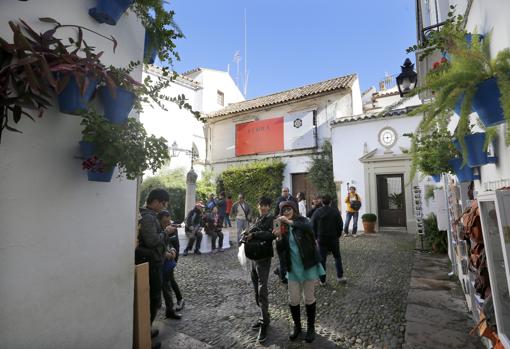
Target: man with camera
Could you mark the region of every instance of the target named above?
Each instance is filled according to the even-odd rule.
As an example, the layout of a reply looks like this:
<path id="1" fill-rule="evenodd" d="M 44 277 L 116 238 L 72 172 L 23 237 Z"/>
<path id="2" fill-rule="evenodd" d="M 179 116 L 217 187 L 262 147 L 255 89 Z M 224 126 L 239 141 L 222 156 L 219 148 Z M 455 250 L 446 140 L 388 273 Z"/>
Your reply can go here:
<path id="1" fill-rule="evenodd" d="M 256 323 L 251 328 L 260 331 L 257 338 L 258 342 L 264 342 L 267 338 L 267 330 L 270 320 L 268 308 L 268 281 L 272 256 L 273 258 L 273 248 L 272 243 L 274 236 L 272 232 L 273 228 L 273 217 L 270 213 L 271 205 L 271 199 L 267 197 L 260 197 L 258 204 L 258 209 L 261 216 L 243 233 L 241 241 L 244 245 L 246 257 L 251 260 L 251 278 L 254 286 L 256 302 L 260 309 L 260 316 Z"/>

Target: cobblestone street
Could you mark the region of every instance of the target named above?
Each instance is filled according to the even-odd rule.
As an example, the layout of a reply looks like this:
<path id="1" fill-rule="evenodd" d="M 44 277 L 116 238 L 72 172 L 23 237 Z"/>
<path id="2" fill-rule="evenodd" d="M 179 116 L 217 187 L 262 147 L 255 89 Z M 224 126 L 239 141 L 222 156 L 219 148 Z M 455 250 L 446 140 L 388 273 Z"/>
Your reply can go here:
<path id="1" fill-rule="evenodd" d="M 348 282 L 344 285 L 336 284 L 333 259 L 330 255 L 327 264 L 328 284 L 324 287 L 317 287 L 316 295 L 318 304 L 317 327 L 318 337 L 310 346 L 301 341 L 290 342 L 287 338 L 291 323 L 286 297 L 286 289 L 272 272 L 270 278 L 270 304 L 271 322 L 269 339 L 262 345 L 255 342 L 257 332 L 250 329 L 251 324 L 257 319 L 258 314 L 249 273 L 241 268 L 237 259 L 237 247 L 220 254 L 181 257 L 175 273 L 186 302 L 182 320 L 167 320 L 163 318 L 164 311 L 160 312 L 160 327 L 167 327 L 218 348 L 251 348 L 262 347 L 305 348 L 309 347 L 322 348 L 336 347 L 345 348 L 400 348 L 404 339 L 406 303 L 413 257 L 414 236 L 403 233 L 386 233 L 371 235 L 362 235 L 357 238 L 341 238 L 341 249 L 345 272 Z M 302 319 L 307 319 L 302 308 Z M 277 264 L 273 258 L 273 267 Z"/>

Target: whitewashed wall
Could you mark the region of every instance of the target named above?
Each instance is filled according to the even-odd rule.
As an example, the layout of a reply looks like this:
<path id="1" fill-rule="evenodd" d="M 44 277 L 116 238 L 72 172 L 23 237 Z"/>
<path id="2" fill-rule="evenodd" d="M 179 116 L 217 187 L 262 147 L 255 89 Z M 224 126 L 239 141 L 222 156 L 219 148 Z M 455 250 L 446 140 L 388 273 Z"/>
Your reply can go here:
<path id="1" fill-rule="evenodd" d="M 365 153 L 365 149 L 369 152 L 377 149 L 376 155 L 383 155 L 384 149 L 378 142 L 379 131 L 385 127 L 391 127 L 397 132 L 397 140 L 395 145 L 391 149 L 394 154 L 402 154 L 401 147 L 408 149 L 410 146 L 410 139 L 401 135 L 415 130 L 421 118 L 420 116 L 410 117 L 393 116 L 385 118 L 368 120 L 357 122 L 342 123 L 334 126 L 332 132 L 333 168 L 335 181 L 342 181 L 342 196 L 346 195 L 347 182 L 355 186 L 363 201 L 367 199 L 367 193 L 365 193 L 365 176 L 363 163 L 359 160 Z M 367 205 L 363 205 L 360 211 L 360 215 L 366 213 Z M 406 202 L 408 194 L 406 191 Z"/>
<path id="2" fill-rule="evenodd" d="M 112 183 L 88 182 L 86 174 L 81 168 L 81 160 L 74 158 L 78 153 L 78 142 L 81 137 L 80 118 L 50 109 L 34 123 L 25 118 L 18 126 L 24 134 L 5 133 L 0 148 L 0 299 L 0 328 L 1 348 L 130 348 L 132 344 L 133 312 L 133 255 L 135 238 L 136 206 L 136 182 L 123 179 L 113 179 Z M 79 24 L 107 35 L 113 35 L 119 42 L 116 54 L 112 53 L 111 42 L 85 32 L 85 38 L 89 44 L 104 50 L 103 62 L 120 66 L 142 59 L 144 32 L 134 15 L 121 17 L 117 26 L 99 25 L 88 14 L 88 9 L 96 5 L 94 0 L 43 0 L 26 2 L 14 1 L 0 1 L 0 35 L 11 42 L 12 36 L 7 21 L 22 18 L 39 32 L 47 29 L 50 25 L 39 23 L 38 17 L 53 17 L 64 24 Z M 66 39 L 71 33 L 57 32 Z M 139 79 L 142 75 L 139 71 L 132 75 Z"/>
<path id="3" fill-rule="evenodd" d="M 510 13 L 510 2 L 503 0 L 485 0 L 483 1 L 474 1 L 470 10 L 466 27 L 467 30 L 472 32 L 476 31 L 481 34 L 491 33 L 491 41 L 490 45 L 492 57 L 496 57 L 497 53 L 501 50 L 510 47 L 510 22 L 507 20 Z M 483 192 L 483 186 L 491 182 L 503 180 L 508 184 L 500 184 L 495 186 L 498 187 L 510 184 L 510 147 L 506 146 L 504 139 L 505 131 L 505 125 L 499 125 L 499 136 L 497 141 L 495 150 L 499 160 L 497 164 L 488 164 L 481 167 L 481 182 L 475 180 L 476 189 Z"/>

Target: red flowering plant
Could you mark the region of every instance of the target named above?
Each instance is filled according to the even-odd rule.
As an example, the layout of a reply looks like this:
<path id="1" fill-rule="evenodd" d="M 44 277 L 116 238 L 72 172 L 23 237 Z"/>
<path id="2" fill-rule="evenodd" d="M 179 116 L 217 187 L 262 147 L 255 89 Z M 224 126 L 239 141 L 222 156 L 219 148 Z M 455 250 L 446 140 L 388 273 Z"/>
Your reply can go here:
<path id="1" fill-rule="evenodd" d="M 441 59 L 433 63 L 432 68 L 433 70 L 437 70 L 442 68 L 446 68 L 447 63 L 448 65 L 448 60 L 444 57 L 441 58 Z"/>

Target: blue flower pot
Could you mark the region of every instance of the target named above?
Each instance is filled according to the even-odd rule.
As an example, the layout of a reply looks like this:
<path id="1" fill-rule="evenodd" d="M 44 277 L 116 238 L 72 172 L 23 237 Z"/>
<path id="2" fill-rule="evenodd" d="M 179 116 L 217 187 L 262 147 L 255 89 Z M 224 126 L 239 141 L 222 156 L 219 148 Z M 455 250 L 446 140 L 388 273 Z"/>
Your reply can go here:
<path id="1" fill-rule="evenodd" d="M 473 37 L 473 34 L 469 33 L 465 34 L 465 39 L 468 46 L 471 46 Z M 480 43 L 484 38 L 484 35 L 478 34 L 478 39 Z"/>
<path id="2" fill-rule="evenodd" d="M 93 17 L 97 22 L 101 23 L 105 23 L 111 25 L 115 25 L 123 13 L 127 10 L 134 0 L 98 0 L 96 7 L 89 9 L 89 15 Z"/>
<path id="3" fill-rule="evenodd" d="M 134 105 L 135 99 L 136 97 L 134 93 L 125 89 L 117 87 L 116 90 L 116 96 L 114 97 L 108 87 L 103 86 L 99 88 L 99 95 L 103 104 L 105 116 L 111 123 L 118 124 L 122 124 L 126 122 L 129 115 Z"/>
<path id="4" fill-rule="evenodd" d="M 458 181 L 462 183 L 465 182 L 470 182 L 473 180 L 480 179 L 480 175 L 474 175 L 473 173 L 473 169 L 469 167 L 466 165 L 462 167 L 461 168 L 463 160 L 460 158 L 455 158 L 448 161 L 448 162 L 453 169 L 457 177 Z"/>
<path id="5" fill-rule="evenodd" d="M 149 36 L 147 32 L 145 33 L 144 46 L 144 59 L 145 63 L 150 64 L 154 64 L 158 52 L 156 48 L 154 48 L 149 51 L 149 50 L 151 39 L 150 34 Z"/>
<path id="6" fill-rule="evenodd" d="M 488 163 L 495 163 L 497 159 L 496 157 L 489 157 L 483 148 L 485 141 L 486 133 L 475 133 L 468 135 L 464 136 L 464 140 L 466 144 L 467 152 L 467 157 L 466 161 L 469 167 L 476 167 L 484 165 Z M 462 149 L 459 141 L 455 139 L 453 142 L 454 145 L 457 150 L 462 153 Z"/>
<path id="7" fill-rule="evenodd" d="M 479 84 L 478 88 L 473 100 L 473 109 L 478 115 L 480 119 L 486 127 L 497 125 L 505 122 L 503 111 L 500 101 L 501 95 L 498 87 L 496 78 L 491 78 Z"/>
<path id="8" fill-rule="evenodd" d="M 91 171 L 87 171 L 88 180 L 90 181 L 99 182 L 111 182 L 112 177 L 113 175 L 114 169 L 113 169 L 109 171 L 99 172 Z"/>
<path id="9" fill-rule="evenodd" d="M 78 115 L 83 111 L 87 110 L 88 103 L 92 98 L 97 86 L 98 81 L 92 78 L 88 78 L 88 85 L 85 90 L 83 95 L 80 94 L 80 89 L 75 78 L 72 74 L 66 86 L 63 90 L 58 96 L 58 100 L 59 108 L 60 112 L 69 114 Z"/>
<path id="10" fill-rule="evenodd" d="M 441 174 L 437 174 L 435 175 L 431 175 L 431 176 L 434 181 L 434 182 L 439 183 L 441 180 Z"/>

